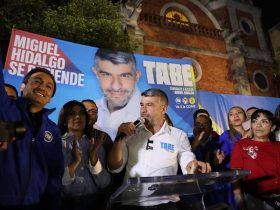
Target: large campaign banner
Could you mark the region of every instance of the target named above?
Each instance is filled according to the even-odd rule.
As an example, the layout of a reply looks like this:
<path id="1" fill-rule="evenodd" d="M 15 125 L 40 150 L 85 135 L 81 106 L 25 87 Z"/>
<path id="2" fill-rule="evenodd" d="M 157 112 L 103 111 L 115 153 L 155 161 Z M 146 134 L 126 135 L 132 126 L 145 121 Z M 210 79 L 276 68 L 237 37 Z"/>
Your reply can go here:
<path id="1" fill-rule="evenodd" d="M 211 92 L 201 91 L 197 91 L 198 101 L 198 107 L 201 108 L 207 109 L 209 113 L 212 120 L 213 129 L 220 134 L 229 128 L 227 120 L 227 114 L 230 108 L 234 106 L 238 106 L 242 107 L 245 111 L 251 107 L 255 107 L 268 110 L 274 113 L 276 108 L 280 103 L 280 98 L 271 97 L 255 96 L 234 95 L 228 94 L 219 94 Z"/>
<path id="2" fill-rule="evenodd" d="M 57 122 L 59 111 L 65 102 L 72 100 L 78 100 L 89 99 L 96 100 L 102 97 L 102 93 L 97 79 L 93 72 L 94 58 L 96 52 L 98 48 L 65 41 L 53 38 L 14 29 L 11 35 L 9 47 L 4 68 L 4 72 L 5 82 L 14 85 L 19 91 L 23 77 L 33 68 L 37 66 L 47 68 L 54 76 L 57 83 L 57 90 L 55 95 L 47 107 L 50 108 L 56 107 L 56 111 L 49 117 L 55 122 Z M 169 58 L 148 56 L 135 54 L 137 69 L 141 71 L 141 77 L 137 83 L 137 87 L 141 92 L 149 88 L 159 88 L 167 93 L 169 100 L 169 104 L 168 113 L 172 120 L 175 126 L 180 128 L 191 134 L 192 130 L 192 113 L 197 107 L 197 100 L 195 82 L 191 60 L 183 59 L 173 59 Z M 141 110 L 133 110 L 138 113 Z"/>
<path id="3" fill-rule="evenodd" d="M 94 58 L 96 52 L 98 48 L 65 41 L 19 30 L 13 30 L 4 69 L 4 73 L 5 81 L 15 86 L 19 92 L 22 79 L 26 73 L 36 66 L 44 67 L 50 70 L 54 76 L 57 83 L 57 91 L 53 99 L 46 107 L 51 108 L 55 107 L 56 111 L 49 117 L 57 123 L 58 113 L 64 103 L 70 100 L 78 100 L 89 99 L 96 100 L 102 97 L 102 93 L 97 79 L 93 72 Z M 168 113 L 172 120 L 175 126 L 186 131 L 189 136 L 192 135 L 193 117 L 193 112 L 198 108 L 203 108 L 209 111 L 213 124 L 213 129 L 220 134 L 228 128 L 227 117 L 227 113 L 232 106 L 240 106 L 245 110 L 252 106 L 267 109 L 274 113 L 274 111 L 280 102 L 280 98 L 223 94 L 214 93 L 203 91 L 196 91 L 195 83 L 191 60 L 148 56 L 135 54 L 137 64 L 137 68 L 141 71 L 141 77 L 137 83 L 137 87 L 141 92 L 149 88 L 158 88 L 164 90 L 167 94 L 169 98 L 169 106 Z M 132 110 L 138 113 L 139 110 Z"/>

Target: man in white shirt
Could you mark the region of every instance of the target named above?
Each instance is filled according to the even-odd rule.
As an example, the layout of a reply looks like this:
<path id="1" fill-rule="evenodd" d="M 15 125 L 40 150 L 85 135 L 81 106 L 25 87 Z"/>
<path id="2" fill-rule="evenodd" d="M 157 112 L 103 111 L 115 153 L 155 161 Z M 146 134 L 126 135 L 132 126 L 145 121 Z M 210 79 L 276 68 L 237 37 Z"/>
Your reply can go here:
<path id="1" fill-rule="evenodd" d="M 109 134 L 112 140 L 114 140 L 117 132 L 117 129 L 121 123 L 135 121 L 139 116 L 141 94 L 139 90 L 137 89 L 136 84 L 141 75 L 140 71 L 136 69 L 136 61 L 134 55 L 122 52 L 102 49 L 98 49 L 95 55 L 95 62 L 93 70 L 99 82 L 100 87 L 103 93 L 103 97 L 96 101 L 98 108 L 98 113 L 99 117 L 96 124 L 104 131 Z"/>
<path id="2" fill-rule="evenodd" d="M 201 172 L 208 172 L 212 169 L 208 163 L 201 162 L 196 160 L 194 155 L 191 151 L 191 147 L 187 137 L 186 133 L 181 130 L 171 126 L 169 126 L 165 120 L 165 113 L 167 112 L 168 102 L 168 97 L 162 90 L 156 89 L 149 89 L 141 94 L 140 113 L 145 120 L 146 130 L 139 132 L 133 123 L 122 123 L 118 129 L 118 133 L 108 159 L 108 168 L 114 173 L 119 173 L 126 165 L 126 170 L 125 179 L 132 177 L 163 176 L 176 175 L 179 162 L 183 174 Z M 133 205 L 138 206 L 137 210 L 142 208 L 140 207 L 145 205 L 145 209 L 150 206 L 154 209 L 163 209 L 162 204 L 166 203 L 166 205 L 170 207 L 164 209 L 176 209 L 176 205 L 175 202 L 179 201 L 179 196 L 166 196 L 160 200 L 141 199 L 130 203 L 125 203 L 125 205 L 132 205 L 131 209 L 133 209 Z"/>

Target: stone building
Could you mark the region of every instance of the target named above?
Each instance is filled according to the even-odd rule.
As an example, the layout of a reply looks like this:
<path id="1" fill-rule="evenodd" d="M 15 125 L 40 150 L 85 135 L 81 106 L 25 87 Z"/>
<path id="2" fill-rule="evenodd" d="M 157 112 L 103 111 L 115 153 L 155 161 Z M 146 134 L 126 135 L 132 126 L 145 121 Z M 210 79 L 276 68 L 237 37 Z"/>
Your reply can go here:
<path id="1" fill-rule="evenodd" d="M 275 76 L 274 81 L 274 85 L 278 92 L 278 96 L 280 96 L 280 41 L 279 43 L 280 37 L 280 22 L 277 24 L 269 30 L 269 33 L 272 47 L 273 51 L 273 56 L 275 61 L 275 65 L 272 72 Z"/>
<path id="2" fill-rule="evenodd" d="M 148 55 L 174 58 L 181 59 L 187 58 L 192 59 L 195 70 L 197 89 L 213 92 L 227 94 L 235 94 L 261 96 L 280 96 L 274 86 L 274 77 L 271 71 L 273 61 L 271 52 L 261 24 L 261 10 L 255 7 L 250 0 L 138 0 L 131 0 L 125 2 L 122 8 L 122 12 L 126 18 L 125 30 L 137 41 L 139 46 L 136 53 Z"/>

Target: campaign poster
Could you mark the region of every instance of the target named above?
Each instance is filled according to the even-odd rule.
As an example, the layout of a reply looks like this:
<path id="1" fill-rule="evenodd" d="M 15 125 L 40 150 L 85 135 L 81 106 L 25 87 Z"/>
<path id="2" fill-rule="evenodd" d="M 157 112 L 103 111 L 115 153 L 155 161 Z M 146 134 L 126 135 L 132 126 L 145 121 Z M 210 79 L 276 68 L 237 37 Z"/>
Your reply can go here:
<path id="1" fill-rule="evenodd" d="M 23 77 L 34 67 L 41 67 L 46 68 L 54 75 L 57 85 L 57 89 L 55 95 L 47 106 L 47 108 L 56 108 L 56 111 L 49 116 L 55 122 L 57 122 L 59 112 L 63 104 L 71 100 L 78 100 L 89 99 L 96 100 L 102 97 L 102 92 L 96 77 L 93 72 L 94 58 L 96 52 L 98 48 L 61 40 L 15 29 L 12 30 L 9 47 L 4 68 L 4 74 L 5 82 L 14 85 L 20 93 L 20 88 Z M 194 110 L 197 109 L 197 99 L 194 75 L 191 60 L 185 59 L 175 59 L 135 54 L 137 69 L 141 71 L 141 77 L 137 83 L 137 87 L 141 92 L 150 88 L 158 88 L 164 91 L 168 95 L 169 101 L 168 113 L 175 126 L 182 129 L 188 133 L 192 133 L 192 115 Z M 141 110 L 133 110 L 137 113 Z"/>
<path id="2" fill-rule="evenodd" d="M 215 131 L 220 134 L 230 128 L 227 121 L 227 114 L 232 106 L 239 106 L 244 109 L 244 111 L 251 107 L 255 107 L 261 109 L 265 109 L 270 111 L 274 114 L 277 107 L 280 103 L 280 98 L 273 97 L 253 96 L 238 95 L 228 94 L 219 94 L 211 92 L 203 91 L 197 91 L 198 101 L 198 107 L 200 108 L 207 109 L 209 113 L 212 120 L 212 126 Z"/>

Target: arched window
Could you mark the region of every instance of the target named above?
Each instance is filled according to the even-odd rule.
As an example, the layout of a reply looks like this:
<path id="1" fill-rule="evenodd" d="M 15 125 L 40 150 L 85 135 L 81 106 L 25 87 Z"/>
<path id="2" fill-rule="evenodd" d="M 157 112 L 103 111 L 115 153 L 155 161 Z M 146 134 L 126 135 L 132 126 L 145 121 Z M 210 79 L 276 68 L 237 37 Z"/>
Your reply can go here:
<path id="1" fill-rule="evenodd" d="M 188 17 L 183 13 L 175 9 L 168 9 L 165 14 L 165 17 L 169 19 L 167 20 L 173 21 L 171 22 L 175 22 L 181 24 L 184 23 L 182 22 L 188 23 L 189 21 Z"/>
<path id="2" fill-rule="evenodd" d="M 166 18 L 171 22 L 179 21 L 183 21 L 183 23 L 189 25 L 187 24 L 191 23 L 197 24 L 198 23 L 195 16 L 194 15 L 190 9 L 183 5 L 175 2 L 168 2 L 161 8 L 160 12 L 160 16 L 162 16 Z M 179 22 L 179 23 L 183 24 L 180 22 Z"/>

